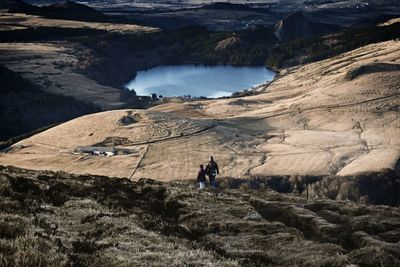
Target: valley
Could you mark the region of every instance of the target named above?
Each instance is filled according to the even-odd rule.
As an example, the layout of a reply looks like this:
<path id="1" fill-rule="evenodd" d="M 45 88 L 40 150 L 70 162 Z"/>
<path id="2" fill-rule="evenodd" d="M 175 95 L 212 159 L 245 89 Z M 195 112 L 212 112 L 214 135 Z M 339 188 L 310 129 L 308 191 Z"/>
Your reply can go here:
<path id="1" fill-rule="evenodd" d="M 207 0 L 157 1 L 40 1 L 0 0 L 0 266 L 314 266 L 400 266 L 400 220 L 400 9 L 398 0 L 377 0 L 243 1 L 213 2 Z M 199 189 L 199 164 L 206 165 L 211 155 L 219 165 L 216 188 Z"/>
<path id="2" fill-rule="evenodd" d="M 195 175 L 197 165 L 205 161 L 209 155 L 214 155 L 222 167 L 223 177 L 254 177 L 276 175 L 300 176 L 311 175 L 350 175 L 398 168 L 399 150 L 399 70 L 398 65 L 400 46 L 399 41 L 389 41 L 364 47 L 330 59 L 282 71 L 274 81 L 255 90 L 257 95 L 226 99 L 186 101 L 167 99 L 161 104 L 146 110 L 119 110 L 93 114 L 73 120 L 15 144 L 10 150 L 0 156 L 1 164 L 31 169 L 64 171 L 81 174 L 86 173 L 135 178 L 148 177 L 163 180 L 189 179 Z M 110 158 L 104 157 L 75 155 L 74 150 L 79 146 L 96 146 L 108 139 L 107 146 L 134 148 L 142 152 L 137 154 L 119 155 Z M 126 119 L 128 123 L 119 123 Z"/>

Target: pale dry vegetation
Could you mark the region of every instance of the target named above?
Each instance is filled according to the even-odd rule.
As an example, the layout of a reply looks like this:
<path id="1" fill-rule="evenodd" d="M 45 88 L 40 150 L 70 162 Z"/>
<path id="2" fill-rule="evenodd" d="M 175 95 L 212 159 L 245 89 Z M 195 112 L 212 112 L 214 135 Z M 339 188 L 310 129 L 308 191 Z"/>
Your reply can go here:
<path id="1" fill-rule="evenodd" d="M 0 20 L 0 25 L 4 26 L 13 27 L 10 29 L 16 29 L 15 27 L 37 28 L 42 27 L 55 27 L 65 29 L 71 28 L 76 29 L 82 28 L 83 29 L 92 29 L 103 30 L 109 32 L 130 33 L 134 33 L 138 34 L 148 32 L 154 32 L 159 29 L 132 24 L 102 23 L 104 22 L 88 22 L 72 20 L 54 19 L 50 19 L 38 16 L 22 14 L 23 13 L 2 13 Z"/>

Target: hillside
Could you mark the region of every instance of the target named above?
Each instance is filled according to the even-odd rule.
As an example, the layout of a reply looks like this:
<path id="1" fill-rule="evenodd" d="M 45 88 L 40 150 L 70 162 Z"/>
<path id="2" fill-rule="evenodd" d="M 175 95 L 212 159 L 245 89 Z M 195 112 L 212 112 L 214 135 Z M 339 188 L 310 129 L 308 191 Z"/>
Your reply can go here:
<path id="1" fill-rule="evenodd" d="M 285 42 L 302 38 L 306 38 L 314 36 L 320 36 L 325 35 L 332 32 L 339 31 L 340 27 L 338 26 L 312 22 L 305 16 L 303 12 L 299 11 L 293 13 L 278 21 L 275 26 L 275 34 L 279 40 Z"/>
<path id="2" fill-rule="evenodd" d="M 0 79 L 2 83 L 0 90 L 0 121 L 1 128 L 0 137 L 0 141 L 27 133 L 37 129 L 43 127 L 53 124 L 67 121 L 73 118 L 81 116 L 90 113 L 99 112 L 101 109 L 93 105 L 79 101 L 74 98 L 47 92 L 23 78 L 17 74 L 0 65 Z"/>
<path id="3" fill-rule="evenodd" d="M 341 266 L 398 266 L 400 262 L 399 243 L 400 234 L 399 208 L 356 204 L 352 202 L 307 199 L 289 194 L 281 194 L 267 190 L 240 190 L 222 189 L 216 192 L 206 191 L 200 192 L 193 188 L 193 184 L 181 183 L 168 184 L 146 179 L 135 182 L 129 180 L 87 175 L 76 176 L 64 173 L 38 172 L 0 166 L 0 263 L 6 266 L 101 266 L 164 266 L 165 261 L 170 266 L 180 266 L 184 263 L 189 266 Z"/>
<path id="4" fill-rule="evenodd" d="M 187 179 L 195 175 L 198 164 L 206 161 L 209 155 L 214 155 L 222 167 L 222 175 L 228 177 L 259 177 L 271 175 L 346 175 L 353 175 L 365 172 L 378 172 L 384 169 L 396 169 L 400 153 L 399 126 L 399 63 L 400 41 L 390 41 L 363 47 L 330 59 L 283 71 L 271 84 L 260 87 L 257 95 L 238 98 L 185 102 L 170 101 L 149 110 L 120 110 L 104 112 L 78 118 L 17 143 L 6 153 L 0 154 L 0 164 L 33 169 L 63 170 L 74 173 L 85 173 L 134 178 L 149 177 L 161 180 Z M 82 146 L 94 146 L 115 147 L 124 151 L 112 157 L 93 156 L 77 152 L 77 148 Z"/>

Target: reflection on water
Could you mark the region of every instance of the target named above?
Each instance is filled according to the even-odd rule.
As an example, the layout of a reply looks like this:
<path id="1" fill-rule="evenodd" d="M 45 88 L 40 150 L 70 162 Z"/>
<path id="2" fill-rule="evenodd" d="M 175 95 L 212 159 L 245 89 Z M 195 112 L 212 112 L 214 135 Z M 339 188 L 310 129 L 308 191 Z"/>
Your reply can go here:
<path id="1" fill-rule="evenodd" d="M 164 96 L 180 96 L 189 95 L 198 97 L 203 96 L 212 98 L 216 97 L 229 96 L 234 92 L 237 92 L 266 82 L 272 80 L 274 76 L 274 72 L 264 67 L 242 66 L 238 67 L 230 66 L 225 66 L 180 65 L 176 66 L 160 66 L 147 70 L 138 72 L 136 77 L 126 85 L 130 90 L 134 89 L 138 95 L 149 95 L 153 93 Z"/>

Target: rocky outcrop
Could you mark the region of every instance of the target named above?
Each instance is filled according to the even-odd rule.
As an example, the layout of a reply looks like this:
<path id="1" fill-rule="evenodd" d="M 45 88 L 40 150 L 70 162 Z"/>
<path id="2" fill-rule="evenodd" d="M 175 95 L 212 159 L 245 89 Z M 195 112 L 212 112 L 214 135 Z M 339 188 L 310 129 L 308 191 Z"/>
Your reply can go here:
<path id="1" fill-rule="evenodd" d="M 399 243 L 400 235 L 399 208 L 384 206 L 370 206 L 341 201 L 307 199 L 290 194 L 282 194 L 267 190 L 232 189 L 199 192 L 193 185 L 184 182 L 168 184 L 145 179 L 134 182 L 127 179 L 108 178 L 103 176 L 71 175 L 61 172 L 37 172 L 9 167 L 0 167 L 0 243 L 1 249 L 0 262 L 13 266 L 25 262 L 61 266 L 96 266 L 100 265 L 115 266 L 125 265 L 160 266 L 168 260 L 168 266 L 180 266 L 182 262 L 192 266 L 291 266 L 398 266 L 400 262 Z"/>

